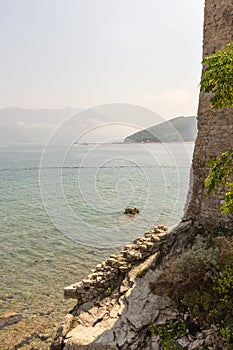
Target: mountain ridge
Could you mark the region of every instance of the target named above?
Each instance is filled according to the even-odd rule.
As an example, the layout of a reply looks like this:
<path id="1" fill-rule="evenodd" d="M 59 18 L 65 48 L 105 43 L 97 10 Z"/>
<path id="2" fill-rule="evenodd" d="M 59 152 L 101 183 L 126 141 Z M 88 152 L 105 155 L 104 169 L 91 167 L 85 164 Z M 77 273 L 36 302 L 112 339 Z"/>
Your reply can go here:
<path id="1" fill-rule="evenodd" d="M 165 142 L 194 142 L 197 134 L 197 120 L 196 116 L 179 116 L 181 117 L 176 117 L 164 122 L 142 130 L 128 136 L 124 139 L 124 143 L 139 143 L 154 142 L 158 143 Z"/>

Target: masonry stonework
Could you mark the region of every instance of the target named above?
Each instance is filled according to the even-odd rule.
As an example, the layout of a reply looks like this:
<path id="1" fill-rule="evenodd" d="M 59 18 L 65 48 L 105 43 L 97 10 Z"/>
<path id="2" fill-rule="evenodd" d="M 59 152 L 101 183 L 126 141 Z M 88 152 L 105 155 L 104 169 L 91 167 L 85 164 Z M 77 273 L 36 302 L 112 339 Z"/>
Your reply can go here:
<path id="1" fill-rule="evenodd" d="M 227 108 L 215 111 L 210 106 L 210 94 L 204 93 L 200 93 L 198 115 L 198 135 L 196 140 L 192 166 L 192 178 L 190 188 L 190 199 L 185 214 L 184 219 L 192 219 L 196 227 L 213 227 L 233 228 L 233 215 L 222 215 L 220 212 L 220 206 L 224 196 L 224 188 L 220 188 L 214 193 L 207 197 L 204 181 L 208 174 L 208 167 L 207 163 L 210 158 L 218 156 L 223 152 L 233 147 L 233 109 Z M 233 0 L 205 0 L 205 17 L 203 47 L 203 58 L 217 51 L 216 50 L 225 48 L 226 44 L 233 42 Z"/>

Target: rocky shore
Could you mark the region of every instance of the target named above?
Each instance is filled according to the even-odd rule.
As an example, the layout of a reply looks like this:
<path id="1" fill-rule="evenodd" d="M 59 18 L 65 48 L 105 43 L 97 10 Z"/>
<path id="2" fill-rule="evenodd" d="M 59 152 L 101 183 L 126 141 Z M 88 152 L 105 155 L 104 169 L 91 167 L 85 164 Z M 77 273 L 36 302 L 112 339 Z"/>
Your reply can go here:
<path id="1" fill-rule="evenodd" d="M 65 288 L 64 293 L 65 298 L 72 298 L 77 299 L 77 304 L 80 305 L 88 301 L 99 297 L 101 298 L 111 293 L 117 286 L 119 289 L 125 277 L 126 273 L 159 250 L 160 243 L 167 231 L 167 226 L 161 225 L 154 228 L 153 230 L 145 232 L 144 236 L 138 238 L 131 244 L 126 245 L 121 251 L 119 255 L 112 255 L 106 260 L 102 264 L 98 264 L 91 274 L 88 275 L 86 279 Z"/>
<path id="2" fill-rule="evenodd" d="M 52 350 L 108 350 L 112 349 L 131 350 L 156 350 L 163 349 L 163 334 L 171 334 L 176 345 L 176 349 L 214 349 L 215 338 L 218 332 L 215 326 L 210 329 L 200 330 L 190 318 L 188 314 L 181 314 L 173 307 L 170 298 L 156 295 L 151 291 L 150 284 L 159 278 L 161 265 L 161 260 L 174 245 L 174 238 L 177 234 L 177 229 L 168 233 L 167 226 L 159 225 L 152 230 L 145 232 L 144 236 L 136 239 L 132 244 L 126 245 L 119 255 L 112 255 L 89 274 L 86 279 L 65 288 L 64 292 L 65 298 L 77 298 L 77 303 L 72 311 L 66 315 L 59 328 L 56 336 L 51 346 Z M 187 231 L 191 224 L 190 222 L 181 223 L 178 229 L 181 233 Z"/>

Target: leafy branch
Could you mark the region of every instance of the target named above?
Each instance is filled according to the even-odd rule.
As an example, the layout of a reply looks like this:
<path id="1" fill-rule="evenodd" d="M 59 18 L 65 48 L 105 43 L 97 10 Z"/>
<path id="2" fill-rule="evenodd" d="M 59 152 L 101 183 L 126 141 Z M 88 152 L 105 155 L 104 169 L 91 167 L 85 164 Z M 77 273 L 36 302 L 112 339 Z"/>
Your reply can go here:
<path id="1" fill-rule="evenodd" d="M 202 63 L 204 64 L 204 69 L 201 82 L 201 91 L 209 93 L 213 93 L 213 97 L 211 99 L 211 105 L 214 109 L 226 107 L 233 107 L 233 43 L 231 43 L 226 46 L 225 50 L 218 50 L 213 54 L 205 58 Z"/>
<path id="2" fill-rule="evenodd" d="M 233 183 L 232 179 L 233 169 L 233 147 L 231 149 L 223 153 L 216 159 L 211 159 L 208 164 L 211 166 L 211 171 L 210 169 L 209 175 L 205 181 L 205 184 L 208 188 L 207 192 L 208 196 L 212 191 L 214 191 L 221 185 L 225 185 L 226 189 L 224 200 L 224 204 L 221 207 L 221 212 L 225 214 L 229 213 L 233 213 Z"/>

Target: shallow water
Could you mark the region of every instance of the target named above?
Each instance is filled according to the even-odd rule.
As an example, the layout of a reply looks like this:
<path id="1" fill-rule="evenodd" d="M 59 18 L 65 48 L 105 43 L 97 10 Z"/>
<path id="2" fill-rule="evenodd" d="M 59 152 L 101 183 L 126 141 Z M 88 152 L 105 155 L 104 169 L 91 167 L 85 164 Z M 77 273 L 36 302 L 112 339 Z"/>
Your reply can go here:
<path id="1" fill-rule="evenodd" d="M 15 312 L 22 315 L 22 320 L 15 324 L 0 329 L 1 349 L 46 349 L 63 314 L 67 312 L 75 301 L 63 301 L 63 287 L 78 280 L 100 261 L 109 255 L 110 251 L 115 250 L 143 233 L 147 229 L 158 223 L 165 223 L 170 227 L 175 225 L 181 218 L 188 188 L 190 166 L 193 144 L 148 144 L 144 145 L 134 144 L 106 144 L 102 145 L 74 145 L 65 156 L 62 148 L 47 149 L 42 158 L 42 149 L 37 146 L 9 146 L 0 148 L 0 176 L 1 180 L 0 199 L 0 286 L 0 313 Z M 124 207 L 135 206 L 141 210 L 137 217 L 131 218 L 123 215 Z"/>

